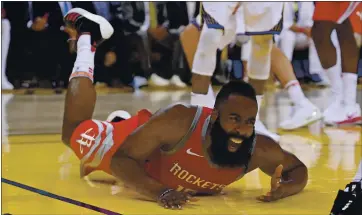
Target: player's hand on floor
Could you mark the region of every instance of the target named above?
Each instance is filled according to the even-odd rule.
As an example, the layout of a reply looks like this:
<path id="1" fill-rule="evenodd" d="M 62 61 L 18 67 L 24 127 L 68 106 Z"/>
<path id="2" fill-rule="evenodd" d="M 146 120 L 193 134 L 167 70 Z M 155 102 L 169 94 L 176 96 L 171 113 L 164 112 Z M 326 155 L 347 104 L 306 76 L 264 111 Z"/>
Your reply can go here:
<path id="1" fill-rule="evenodd" d="M 186 193 L 180 192 L 170 189 L 161 194 L 158 200 L 159 205 L 167 209 L 182 209 L 183 206 L 188 203 L 197 201 L 199 200 L 192 197 L 192 196 Z"/>
<path id="2" fill-rule="evenodd" d="M 275 171 L 271 179 L 271 190 L 266 194 L 259 197 L 258 196 L 258 200 L 265 202 L 269 202 L 278 200 L 278 199 L 282 198 L 284 192 L 283 191 L 283 187 L 281 183 L 281 179 L 283 170 L 283 165 L 279 165 L 275 170 Z"/>

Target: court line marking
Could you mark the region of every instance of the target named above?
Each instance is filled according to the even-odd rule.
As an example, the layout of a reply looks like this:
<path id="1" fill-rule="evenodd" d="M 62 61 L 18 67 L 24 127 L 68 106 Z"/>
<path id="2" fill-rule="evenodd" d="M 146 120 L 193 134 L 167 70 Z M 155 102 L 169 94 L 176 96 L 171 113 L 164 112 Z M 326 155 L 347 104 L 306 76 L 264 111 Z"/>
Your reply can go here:
<path id="1" fill-rule="evenodd" d="M 32 192 L 48 197 L 65 202 L 71 204 L 81 207 L 98 212 L 109 215 L 122 215 L 122 214 L 115 212 L 102 208 L 92 205 L 82 202 L 76 200 L 61 196 L 39 189 L 23 184 L 7 179 L 6 179 L 2 177 L 1 179 L 2 183 L 4 183 Z"/>

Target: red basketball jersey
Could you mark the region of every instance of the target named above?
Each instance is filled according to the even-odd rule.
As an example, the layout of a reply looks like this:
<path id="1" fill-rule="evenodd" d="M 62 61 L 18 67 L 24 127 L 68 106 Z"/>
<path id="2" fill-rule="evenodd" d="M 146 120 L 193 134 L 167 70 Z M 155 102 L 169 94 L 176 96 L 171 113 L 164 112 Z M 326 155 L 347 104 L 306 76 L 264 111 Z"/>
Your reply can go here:
<path id="1" fill-rule="evenodd" d="M 152 177 L 170 188 L 185 192 L 212 194 L 220 192 L 224 187 L 234 182 L 244 174 L 244 168 L 219 168 L 209 162 L 205 157 L 205 153 L 203 147 L 204 141 L 203 141 L 210 119 L 212 109 L 199 107 L 189 131 L 180 142 L 176 145 L 175 149 L 167 152 L 160 150 L 157 151 L 151 156 L 146 164 L 145 168 L 148 174 Z"/>

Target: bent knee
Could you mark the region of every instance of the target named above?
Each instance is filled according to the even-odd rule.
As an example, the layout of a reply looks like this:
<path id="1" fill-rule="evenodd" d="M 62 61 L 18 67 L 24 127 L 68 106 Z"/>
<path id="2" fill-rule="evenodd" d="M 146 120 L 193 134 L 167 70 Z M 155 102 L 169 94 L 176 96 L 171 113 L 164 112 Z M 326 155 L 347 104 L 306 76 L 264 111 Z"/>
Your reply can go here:
<path id="1" fill-rule="evenodd" d="M 273 42 L 272 35 L 259 35 L 257 36 L 252 36 L 251 41 L 251 57 L 256 60 L 256 59 L 263 60 L 267 60 L 270 58 L 271 50 L 272 50 Z"/>
<path id="2" fill-rule="evenodd" d="M 217 49 L 223 34 L 222 30 L 209 28 L 205 25 L 204 26 L 201 33 L 200 38 L 198 49 L 200 49 L 200 51 L 209 51 L 213 49 Z"/>

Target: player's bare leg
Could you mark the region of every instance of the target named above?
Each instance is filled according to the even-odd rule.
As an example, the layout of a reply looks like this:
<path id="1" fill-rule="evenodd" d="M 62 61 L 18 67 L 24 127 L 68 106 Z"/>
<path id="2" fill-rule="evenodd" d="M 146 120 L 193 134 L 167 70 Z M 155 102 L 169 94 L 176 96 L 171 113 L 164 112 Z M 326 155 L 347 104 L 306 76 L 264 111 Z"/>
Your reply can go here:
<path id="1" fill-rule="evenodd" d="M 357 75 L 358 51 L 356 42 L 353 34 L 353 30 L 348 18 L 340 25 L 330 21 L 315 21 L 312 30 L 312 35 L 322 66 L 326 71 L 331 82 L 332 100 L 334 100 L 324 113 L 325 122 L 328 124 L 339 124 L 358 123 L 362 120 L 360 107 L 356 102 L 357 80 Z M 330 38 L 331 32 L 336 29 L 341 50 L 341 55 L 343 76 L 341 79 L 341 74 L 336 66 L 337 62 L 337 53 Z"/>
<path id="2" fill-rule="evenodd" d="M 336 49 L 333 44 L 331 39 L 330 36 L 333 30 L 336 28 L 337 24 L 334 23 L 329 21 L 315 21 L 313 26 L 312 29 L 312 37 L 316 46 L 317 51 L 323 68 L 326 69 L 330 68 L 335 65 L 336 65 L 337 61 L 337 54 Z"/>
<path id="3" fill-rule="evenodd" d="M 192 68 L 194 58 L 197 48 L 198 42 L 199 44 L 200 33 L 200 29 L 194 24 L 189 24 L 180 35 L 180 39 L 186 59 L 190 69 Z"/>
<path id="4" fill-rule="evenodd" d="M 71 136 L 75 128 L 82 122 L 92 118 L 96 100 L 96 92 L 93 83 L 94 56 L 96 46 L 99 45 L 102 40 L 107 39 L 113 34 L 113 27 L 104 18 L 90 13 L 80 8 L 71 9 L 65 17 L 65 22 L 75 28 L 76 28 L 79 36 L 77 43 L 77 56 L 70 79 L 65 101 L 65 107 L 62 130 L 62 139 L 65 144 L 69 145 Z"/>
<path id="5" fill-rule="evenodd" d="M 283 122 L 281 122 L 280 127 L 286 130 L 290 130 L 298 128 L 309 124 L 313 122 L 322 118 L 322 115 L 319 109 L 314 105 L 306 98 L 296 77 L 291 64 L 287 57 L 283 54 L 281 50 L 274 45 L 271 52 L 271 71 L 279 80 L 284 89 L 288 92 L 289 97 L 292 101 L 296 108 L 291 118 Z"/>
<path id="6" fill-rule="evenodd" d="M 271 52 L 273 45 L 273 35 L 256 35 L 251 37 L 251 48 L 249 60 L 248 65 L 248 70 L 247 74 L 249 83 L 253 86 L 256 92 L 256 96 L 258 105 L 258 113 L 256 119 L 255 127 L 257 131 L 258 131 L 262 134 L 272 137 L 275 141 L 279 142 L 279 136 L 269 131 L 261 121 L 259 118 L 259 113 L 261 105 L 263 100 L 265 85 L 269 77 L 271 68 Z"/>
<path id="7" fill-rule="evenodd" d="M 344 109 L 341 120 L 336 123 L 341 124 L 349 123 L 353 124 L 358 123 L 362 123 L 361 111 L 361 107 L 357 102 L 357 82 L 358 74 L 357 76 L 358 66 L 359 52 L 350 20 L 346 19 L 343 23 L 337 26 L 337 35 L 340 42 L 341 54 L 342 65 L 343 93 L 343 101 Z"/>
<path id="8" fill-rule="evenodd" d="M 202 28 L 197 46 L 196 51 L 194 55 L 192 67 L 192 83 L 191 104 L 205 106 L 213 108 L 215 100 L 214 93 L 211 86 L 211 78 L 215 69 L 216 65 L 216 54 L 218 47 L 219 43 L 223 36 L 223 31 L 220 29 L 209 28 L 205 23 Z"/>
<path id="9" fill-rule="evenodd" d="M 199 41 L 200 37 L 200 31 L 195 25 L 191 24 L 185 28 L 185 29 L 180 36 L 180 40 L 181 40 L 184 51 L 186 54 L 186 58 L 190 69 L 191 67 L 192 69 L 194 59 Z M 212 88 L 210 88 L 211 76 L 206 76 L 193 73 L 191 83 L 192 81 L 192 92 L 195 94 L 202 94 L 206 95 L 210 92 L 210 100 L 211 98 L 211 94 L 213 98 L 213 95 Z"/>

